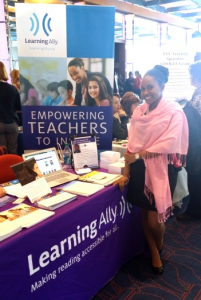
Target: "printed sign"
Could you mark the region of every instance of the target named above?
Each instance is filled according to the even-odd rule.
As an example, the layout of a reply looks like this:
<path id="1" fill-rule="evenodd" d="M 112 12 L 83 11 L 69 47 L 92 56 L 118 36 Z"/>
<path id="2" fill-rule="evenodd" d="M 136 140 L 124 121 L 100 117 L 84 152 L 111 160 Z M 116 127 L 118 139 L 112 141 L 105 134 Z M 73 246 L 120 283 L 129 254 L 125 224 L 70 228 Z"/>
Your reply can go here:
<path id="1" fill-rule="evenodd" d="M 115 7 L 57 5 L 35 4 L 17 4 L 16 6 L 19 63 L 20 71 L 20 95 L 23 108 L 23 120 L 24 150 L 30 150 L 45 148 L 50 146 L 56 146 L 57 138 L 66 138 L 73 134 L 89 134 L 93 133 L 101 136 L 99 149 L 107 150 L 111 149 L 112 133 L 112 113 L 114 62 L 114 21 Z M 43 118 L 43 125 L 47 130 L 38 129 L 37 138 L 41 138 L 40 142 L 35 143 L 36 139 L 32 124 L 35 115 L 45 114 L 48 110 L 52 112 L 51 121 L 52 126 L 58 127 L 58 115 L 62 123 L 65 118 L 64 112 L 68 114 L 68 123 L 64 130 L 49 129 L 49 119 Z M 92 121 L 85 116 L 78 119 L 75 115 L 92 115 L 92 105 L 99 117 L 104 109 L 103 123 L 98 117 L 94 117 Z M 108 128 L 100 129 L 104 122 Z M 36 117 L 35 121 L 40 123 L 40 118 Z M 71 126 L 76 126 L 73 130 Z"/>

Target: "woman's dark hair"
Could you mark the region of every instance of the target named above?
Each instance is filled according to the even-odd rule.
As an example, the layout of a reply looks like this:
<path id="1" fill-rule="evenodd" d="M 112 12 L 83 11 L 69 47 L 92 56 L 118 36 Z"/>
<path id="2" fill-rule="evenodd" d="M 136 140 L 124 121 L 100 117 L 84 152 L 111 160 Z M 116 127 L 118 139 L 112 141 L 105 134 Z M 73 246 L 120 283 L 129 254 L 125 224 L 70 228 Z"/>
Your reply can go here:
<path id="1" fill-rule="evenodd" d="M 164 84 L 168 82 L 169 72 L 168 68 L 165 67 L 160 65 L 154 65 L 156 66 L 152 69 L 146 72 L 145 76 L 148 75 L 154 77 L 155 79 L 158 83 L 160 85 Z"/>
<path id="2" fill-rule="evenodd" d="M 34 87 L 30 82 L 29 80 L 24 77 L 22 77 L 24 76 L 20 74 L 20 84 L 21 86 L 24 85 L 24 89 L 25 97 L 26 101 L 28 98 L 28 93 L 29 89 L 34 89 Z"/>
<path id="3" fill-rule="evenodd" d="M 104 81 L 101 77 L 97 76 L 92 76 L 88 79 L 87 90 L 87 95 L 86 104 L 89 106 L 95 106 L 96 104 L 95 100 L 92 101 L 91 97 L 89 96 L 88 87 L 90 81 L 95 81 L 97 82 L 99 87 L 99 91 L 100 101 L 105 99 L 109 100 L 110 104 L 110 106 L 112 105 L 112 101 L 111 97 L 108 93 L 107 88 Z"/>
<path id="4" fill-rule="evenodd" d="M 119 98 L 120 101 L 120 95 L 117 93 L 113 93 L 113 98 L 115 96 Z"/>
<path id="5" fill-rule="evenodd" d="M 130 118 L 132 116 L 131 107 L 132 105 L 137 103 L 138 105 L 140 102 L 139 96 L 131 92 L 128 92 L 124 94 L 122 98 L 120 103 L 122 107 L 122 108 L 126 113 L 126 115 Z"/>
<path id="6" fill-rule="evenodd" d="M 73 87 L 72 83 L 68 80 L 65 80 L 61 81 L 58 85 L 58 87 L 62 87 L 66 90 L 68 91 L 71 90 L 73 91 Z"/>
<path id="7" fill-rule="evenodd" d="M 30 159 L 32 160 L 27 160 L 26 163 L 26 167 L 28 171 L 28 173 L 34 176 L 35 177 L 37 177 L 38 174 L 37 173 L 33 171 L 34 167 L 34 166 L 36 162 L 34 159 Z"/>
<path id="8" fill-rule="evenodd" d="M 73 59 L 68 63 L 68 67 L 74 66 L 81 67 L 79 68 L 84 67 L 84 64 L 83 59 L 79 58 L 75 58 Z"/>
<path id="9" fill-rule="evenodd" d="M 190 65 L 189 69 L 189 73 L 196 79 L 200 82 L 201 82 L 201 61 L 197 61 L 196 63 Z"/>

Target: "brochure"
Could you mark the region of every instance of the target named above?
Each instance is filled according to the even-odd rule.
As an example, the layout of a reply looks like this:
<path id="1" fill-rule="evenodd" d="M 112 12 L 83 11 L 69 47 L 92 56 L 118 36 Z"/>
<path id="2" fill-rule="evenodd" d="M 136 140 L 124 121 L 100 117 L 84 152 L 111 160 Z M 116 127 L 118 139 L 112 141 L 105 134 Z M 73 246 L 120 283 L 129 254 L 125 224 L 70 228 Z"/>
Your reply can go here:
<path id="1" fill-rule="evenodd" d="M 44 210 L 24 204 L 20 204 L 20 205 L 15 206 L 11 209 L 0 212 L 0 241 L 1 241 L 9 237 L 18 232 L 24 228 L 28 228 L 50 217 L 56 213 L 52 212 L 49 211 L 45 210 Z"/>
<path id="2" fill-rule="evenodd" d="M 20 183 L 24 191 L 24 194 L 27 195 L 31 202 L 33 203 L 40 199 L 42 197 L 52 192 L 47 182 L 40 171 L 37 164 L 35 159 L 31 158 L 21 163 L 11 166 L 12 169 Z M 16 196 L 20 198 L 24 198 L 18 194 L 14 196 Z M 15 184 L 13 187 L 14 191 L 16 187 L 16 185 Z"/>
<path id="3" fill-rule="evenodd" d="M 104 186 L 99 184 L 90 183 L 78 181 L 74 181 L 61 187 L 60 189 L 66 192 L 67 192 L 78 195 L 85 196 L 87 197 L 92 195 L 96 193 L 102 189 L 104 188 Z"/>
<path id="4" fill-rule="evenodd" d="M 54 210 L 76 199 L 77 197 L 78 196 L 62 191 L 60 191 L 55 194 L 57 195 L 52 196 L 50 195 L 46 197 L 42 198 L 37 202 L 36 203 L 37 206 L 45 209 Z"/>
<path id="5" fill-rule="evenodd" d="M 93 183 L 100 184 L 106 186 L 110 185 L 111 184 L 120 177 L 121 177 L 121 174 L 111 174 L 103 172 L 95 171 L 92 172 L 87 174 L 79 177 L 79 180 Z"/>
<path id="6" fill-rule="evenodd" d="M 94 168 L 99 168 L 98 159 L 98 152 L 97 147 L 96 138 L 93 134 L 88 136 L 78 137 L 71 137 L 71 143 L 74 166 L 75 172 L 80 169 L 87 168 L 96 169 Z"/>

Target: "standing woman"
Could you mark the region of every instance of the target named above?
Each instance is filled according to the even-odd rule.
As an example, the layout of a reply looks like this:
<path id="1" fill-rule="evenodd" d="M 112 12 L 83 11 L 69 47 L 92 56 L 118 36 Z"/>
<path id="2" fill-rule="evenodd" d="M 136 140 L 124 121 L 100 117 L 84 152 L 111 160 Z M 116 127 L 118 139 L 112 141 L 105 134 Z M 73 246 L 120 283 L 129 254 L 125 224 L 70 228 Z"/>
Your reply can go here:
<path id="1" fill-rule="evenodd" d="M 108 94 L 106 86 L 102 78 L 98 76 L 91 76 L 88 81 L 87 94 L 87 100 L 86 102 L 87 106 L 111 106 L 112 104 L 112 100 L 109 94 Z"/>
<path id="2" fill-rule="evenodd" d="M 99 72 L 92 72 L 85 70 L 83 60 L 80 58 L 75 58 L 69 62 L 68 67 L 68 71 L 71 77 L 76 83 L 76 92 L 74 105 L 76 105 L 80 106 L 84 99 L 86 102 L 87 94 L 88 78 L 89 78 L 94 75 L 102 78 L 106 86 L 108 94 L 109 94 L 112 99 L 113 93 L 113 91 L 109 81 L 106 77 L 106 76 Z M 91 98 L 90 95 L 89 98 Z"/>
<path id="3" fill-rule="evenodd" d="M 160 274 L 164 271 L 160 256 L 163 247 L 165 227 L 164 223 L 171 214 L 172 198 L 177 179 L 177 173 L 173 164 L 173 159 L 181 163 L 185 162 L 188 146 L 188 127 L 186 119 L 181 107 L 176 103 L 168 101 L 163 98 L 163 90 L 168 80 L 169 70 L 162 66 L 156 66 L 147 72 L 142 81 L 142 89 L 141 96 L 147 102 L 136 108 L 132 116 L 129 132 L 128 152 L 125 156 L 126 165 L 123 176 L 119 180 L 120 189 L 123 189 L 125 185 L 129 183 L 128 190 L 128 201 L 141 208 L 143 229 L 151 251 L 152 259 L 152 268 L 155 273 Z"/>
<path id="4" fill-rule="evenodd" d="M 16 111 L 21 111 L 21 106 L 19 93 L 15 87 L 7 83 L 8 77 L 6 69 L 3 63 L 0 61 L 0 144 L 6 146 L 8 153 L 13 154 L 17 154 L 17 148 L 18 128 L 18 124 L 19 120 Z"/>

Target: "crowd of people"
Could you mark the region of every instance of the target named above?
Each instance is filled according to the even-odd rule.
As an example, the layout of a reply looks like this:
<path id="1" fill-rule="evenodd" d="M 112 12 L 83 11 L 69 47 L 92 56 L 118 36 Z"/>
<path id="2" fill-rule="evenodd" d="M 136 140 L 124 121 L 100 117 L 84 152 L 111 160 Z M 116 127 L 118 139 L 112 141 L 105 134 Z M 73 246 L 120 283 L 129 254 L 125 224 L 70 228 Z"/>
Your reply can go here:
<path id="1" fill-rule="evenodd" d="M 128 184 L 128 201 L 141 209 L 141 214 L 144 233 L 151 251 L 152 261 L 152 268 L 155 273 L 161 274 L 165 271 L 160 255 L 164 244 L 165 222 L 172 213 L 172 198 L 176 186 L 178 173 L 183 165 L 188 173 L 188 185 L 190 197 L 190 201 L 185 212 L 177 216 L 177 220 L 193 220 L 201 217 L 201 159 L 201 62 L 197 62 L 191 65 L 189 70 L 191 78 L 191 83 L 196 89 L 191 99 L 183 109 L 178 103 L 166 100 L 162 95 L 169 77 L 169 70 L 163 66 L 157 65 L 152 69 L 147 71 L 143 78 L 137 70 L 134 77 L 132 72 L 128 73 L 130 77 L 126 80 L 122 97 L 118 94 L 114 94 L 111 86 L 104 74 L 85 70 L 83 60 L 79 58 L 73 58 L 68 65 L 69 74 L 76 85 L 75 100 L 72 96 L 73 86 L 70 81 L 52 82 L 47 85 L 47 97 L 43 99 L 42 105 L 66 105 L 113 106 L 113 138 L 123 140 L 128 138 L 128 148 L 125 157 L 125 169 L 122 177 L 115 182 L 122 190 Z M 20 75 L 20 84 L 19 80 L 19 73 L 11 71 L 12 85 L 7 84 L 8 77 L 4 65 L 0 62 L 0 143 L 6 146 L 9 153 L 16 153 L 18 126 L 16 111 L 21 109 L 21 103 L 25 105 L 38 105 L 37 93 L 31 84 L 28 86 L 24 77 Z M 0 188 L 0 197 L 6 193 Z M 41 89 L 41 83 L 37 82 Z"/>

